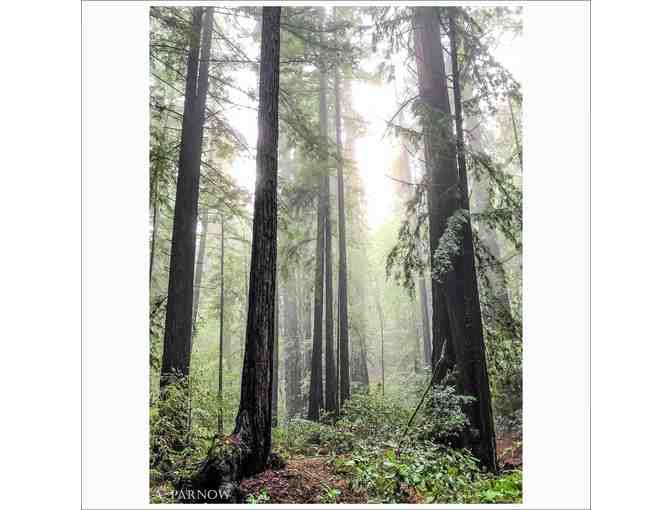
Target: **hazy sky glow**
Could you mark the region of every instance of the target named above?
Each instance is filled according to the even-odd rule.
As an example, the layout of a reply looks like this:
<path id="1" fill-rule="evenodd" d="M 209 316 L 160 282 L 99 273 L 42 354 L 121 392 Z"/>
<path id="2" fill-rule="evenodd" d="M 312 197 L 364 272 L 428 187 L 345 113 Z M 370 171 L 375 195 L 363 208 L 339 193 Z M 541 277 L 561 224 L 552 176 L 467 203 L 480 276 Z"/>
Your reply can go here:
<path id="1" fill-rule="evenodd" d="M 385 133 L 387 122 L 397 110 L 394 84 L 390 83 L 377 84 L 364 82 L 353 82 L 353 107 L 366 122 L 367 134 L 356 141 L 355 153 L 364 188 L 367 207 L 367 222 L 373 231 L 388 219 L 393 210 L 394 187 L 390 175 L 396 141 L 392 132 Z M 498 47 L 493 49 L 494 56 L 520 81 L 522 73 L 522 38 L 503 37 Z M 245 108 L 236 108 L 226 111 L 227 119 L 231 126 L 243 135 L 252 151 L 256 148 L 257 128 L 257 115 L 255 109 Z M 232 160 L 231 171 L 234 179 L 243 187 L 253 193 L 255 177 L 255 162 L 253 154 L 241 155 Z M 236 73 L 235 78 L 243 89 L 258 88 L 256 73 L 246 70 Z M 361 64 L 371 72 L 381 60 L 381 55 L 375 55 Z M 248 98 L 242 94 L 231 99 L 236 102 L 257 108 Z M 410 92 L 404 93 L 400 85 L 398 92 L 400 101 L 405 100 Z M 249 48 L 249 54 L 253 55 L 259 48 Z"/>

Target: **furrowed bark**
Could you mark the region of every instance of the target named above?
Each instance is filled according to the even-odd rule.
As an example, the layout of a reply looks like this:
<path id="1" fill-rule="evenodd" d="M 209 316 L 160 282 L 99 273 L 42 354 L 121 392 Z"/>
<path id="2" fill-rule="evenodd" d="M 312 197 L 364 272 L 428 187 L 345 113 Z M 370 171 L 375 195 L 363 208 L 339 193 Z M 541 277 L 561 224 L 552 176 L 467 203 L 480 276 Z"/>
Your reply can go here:
<path id="1" fill-rule="evenodd" d="M 487 469 L 496 471 L 497 467 L 495 437 L 484 337 L 474 253 L 473 236 L 470 217 L 467 215 L 462 241 L 461 268 L 463 275 L 466 309 L 466 346 L 464 359 L 460 359 L 460 376 L 467 394 L 476 397 L 476 403 L 467 406 L 470 425 L 478 430 L 478 435 L 469 434 L 469 443 L 474 454 Z M 458 35 L 456 19 L 457 8 L 449 7 L 449 20 L 453 90 L 455 105 L 455 117 L 457 136 L 457 153 L 460 175 L 461 202 L 464 210 L 469 211 L 469 194 L 462 119 L 462 106 L 458 59 Z"/>
<path id="2" fill-rule="evenodd" d="M 259 89 L 258 132 L 252 244 L 245 351 L 242 373 L 240 406 L 232 436 L 216 438 L 206 458 L 188 484 L 192 494 L 209 494 L 208 489 L 216 490 L 215 498 L 206 498 L 205 502 L 241 502 L 237 483 L 241 478 L 264 470 L 268 462 L 271 448 L 271 399 L 274 364 L 275 309 L 277 242 L 277 177 L 280 17 L 281 7 L 263 7 Z M 196 497 L 188 502 L 203 502 Z"/>
<path id="3" fill-rule="evenodd" d="M 458 172 L 455 157 L 455 142 L 449 120 L 451 115 L 443 61 L 437 10 L 432 7 L 415 7 L 413 11 L 413 25 L 420 100 L 422 108 L 421 119 L 425 149 L 425 159 L 427 167 L 430 249 L 432 273 L 437 272 L 434 256 L 448 220 L 459 208 Z M 432 366 L 436 367 L 442 356 L 446 356 L 447 362 L 444 366 L 453 367 L 456 361 L 455 338 L 464 338 L 464 316 L 463 293 L 454 268 L 445 270 L 439 279 L 433 274 L 432 281 Z"/>

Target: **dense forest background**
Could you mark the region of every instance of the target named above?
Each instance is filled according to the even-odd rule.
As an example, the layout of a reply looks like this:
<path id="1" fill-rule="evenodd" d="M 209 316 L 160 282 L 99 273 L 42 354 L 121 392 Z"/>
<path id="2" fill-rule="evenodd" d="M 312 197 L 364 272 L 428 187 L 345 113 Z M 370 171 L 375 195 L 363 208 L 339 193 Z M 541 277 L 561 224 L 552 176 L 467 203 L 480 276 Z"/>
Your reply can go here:
<path id="1" fill-rule="evenodd" d="M 500 49 L 522 36 L 522 10 L 504 8 L 400 7 L 304 7 L 155 7 L 150 9 L 150 354 L 150 480 L 152 501 L 337 502 L 520 502 L 522 497 L 522 89 L 512 72 L 499 62 Z"/>

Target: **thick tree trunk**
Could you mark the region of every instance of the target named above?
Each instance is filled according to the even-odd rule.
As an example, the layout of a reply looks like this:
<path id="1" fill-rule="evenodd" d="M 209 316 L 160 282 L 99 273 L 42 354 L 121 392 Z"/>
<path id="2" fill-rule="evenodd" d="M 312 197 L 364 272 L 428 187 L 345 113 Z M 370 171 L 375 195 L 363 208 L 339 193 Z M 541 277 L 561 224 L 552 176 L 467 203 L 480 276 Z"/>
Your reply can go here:
<path id="1" fill-rule="evenodd" d="M 271 448 L 271 404 L 272 380 L 275 369 L 273 355 L 274 346 L 277 239 L 277 166 L 280 23 L 281 7 L 263 7 L 260 67 L 257 156 L 252 245 L 245 353 L 242 372 L 240 405 L 233 434 L 227 438 L 219 437 L 189 483 L 197 495 L 210 490 L 225 492 L 206 502 L 240 502 L 240 494 L 235 483 L 243 477 L 259 472 L 267 465 Z"/>
<path id="2" fill-rule="evenodd" d="M 350 398 L 349 335 L 348 306 L 348 283 L 347 260 L 345 198 L 342 154 L 341 123 L 340 74 L 337 68 L 334 79 L 335 107 L 335 121 L 337 160 L 338 197 L 339 258 L 338 283 L 338 325 L 339 351 L 340 405 Z"/>
<path id="3" fill-rule="evenodd" d="M 201 232 L 198 245 L 198 253 L 195 271 L 194 292 L 194 303 L 192 325 L 193 332 L 191 336 L 195 337 L 197 333 L 196 321 L 197 323 L 199 305 L 201 292 L 202 278 L 204 267 L 205 256 L 207 245 L 208 215 L 207 209 L 202 216 L 201 225 Z"/>
<path id="4" fill-rule="evenodd" d="M 161 388 L 176 378 L 188 377 L 191 351 L 195 243 L 201 156 L 205 107 L 208 85 L 208 69 L 213 18 L 213 8 L 205 8 L 195 7 L 193 11 L 191 39 L 187 67 L 185 102 L 182 126 L 170 263 L 169 281 L 161 377 Z"/>
<path id="5" fill-rule="evenodd" d="M 421 113 L 427 170 L 431 267 L 434 274 L 440 269 L 445 269 L 439 278 L 432 276 L 432 366 L 436 368 L 440 359 L 445 356 L 445 362 L 440 366 L 453 367 L 456 361 L 455 338 L 464 339 L 464 316 L 463 293 L 459 285 L 456 268 L 437 268 L 434 256 L 449 219 L 459 208 L 460 202 L 458 174 L 455 158 L 455 142 L 449 120 L 451 116 L 442 52 L 437 9 L 432 7 L 415 7 L 413 20 L 416 60 L 422 109 Z M 444 374 L 438 374 L 436 378 L 441 379 Z"/>
<path id="6" fill-rule="evenodd" d="M 469 443 L 475 455 L 485 467 L 492 471 L 497 470 L 495 437 L 483 329 L 475 261 L 471 222 L 468 216 L 464 229 L 462 243 L 462 262 L 459 267 L 463 273 L 466 309 L 466 347 L 459 360 L 460 370 L 460 378 L 467 394 L 476 397 L 476 403 L 467 406 L 470 426 L 478 430 L 478 434 L 469 435 Z M 458 36 L 455 16 L 457 9 L 451 7 L 449 17 L 453 89 L 455 105 L 455 116 L 457 136 L 457 154 L 460 172 L 460 184 L 462 208 L 469 211 L 469 194 L 462 119 L 462 106 L 458 60 Z"/>
<path id="7" fill-rule="evenodd" d="M 245 352 L 241 384 L 241 401 L 234 432 L 242 438 L 249 437 L 248 443 L 253 449 L 246 471 L 253 473 L 262 470 L 270 453 L 271 441 L 270 417 L 271 383 L 274 371 L 273 354 L 275 339 L 275 314 L 277 235 L 277 171 L 280 20 L 281 9 L 277 7 L 263 7 L 262 12 L 262 40 L 261 44 L 257 157 L 257 173 L 255 191 L 253 229 Z"/>

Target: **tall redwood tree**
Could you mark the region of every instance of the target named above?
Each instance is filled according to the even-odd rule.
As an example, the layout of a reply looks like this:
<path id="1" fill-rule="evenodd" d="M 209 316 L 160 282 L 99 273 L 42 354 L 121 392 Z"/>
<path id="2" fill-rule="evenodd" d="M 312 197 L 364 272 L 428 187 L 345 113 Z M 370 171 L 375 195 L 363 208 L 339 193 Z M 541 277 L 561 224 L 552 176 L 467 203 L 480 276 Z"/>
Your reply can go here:
<path id="1" fill-rule="evenodd" d="M 241 502 L 241 496 L 236 484 L 240 479 L 262 471 L 267 465 L 271 449 L 271 414 L 274 365 L 276 271 L 277 249 L 277 179 L 278 157 L 278 95 L 279 89 L 280 7 L 263 7 L 259 89 L 258 130 L 256 165 L 256 179 L 253 212 L 253 228 L 245 350 L 242 372 L 240 404 L 233 433 L 229 438 L 221 438 L 210 450 L 207 457 L 191 480 L 195 495 L 207 493 L 209 489 L 216 489 L 217 500 L 210 499 L 206 502 Z"/>
<path id="2" fill-rule="evenodd" d="M 183 378 L 188 377 L 191 354 L 195 251 L 201 157 L 208 81 L 208 72 L 213 20 L 213 8 L 194 7 L 192 13 L 192 27 L 187 65 L 186 87 L 180 146 L 172 239 L 161 378 L 161 388 L 173 381 L 174 377 Z"/>

